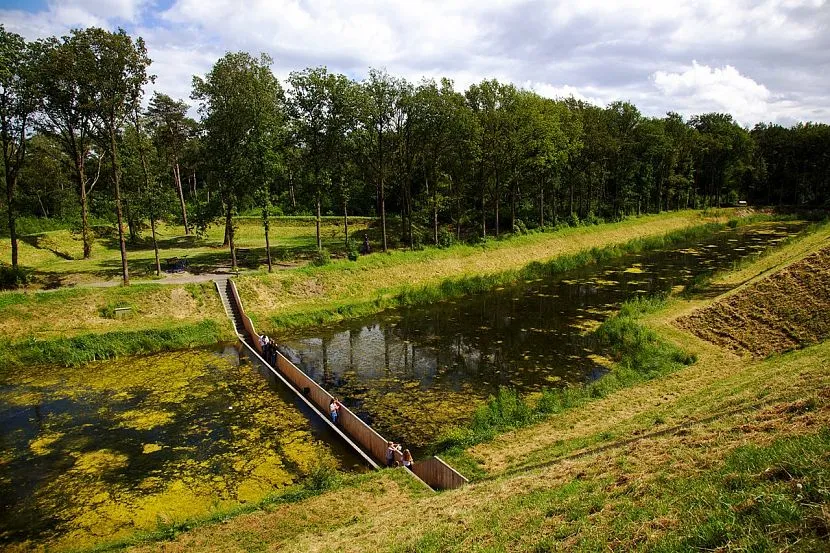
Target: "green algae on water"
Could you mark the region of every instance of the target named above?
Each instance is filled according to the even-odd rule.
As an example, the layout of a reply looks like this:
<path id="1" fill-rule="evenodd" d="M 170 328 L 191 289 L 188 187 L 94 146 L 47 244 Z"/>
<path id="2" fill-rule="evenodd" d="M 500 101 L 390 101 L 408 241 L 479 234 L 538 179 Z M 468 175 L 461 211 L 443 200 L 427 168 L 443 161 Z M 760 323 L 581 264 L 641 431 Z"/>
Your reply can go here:
<path id="1" fill-rule="evenodd" d="M 306 417 L 267 386 L 267 382 L 248 365 L 240 365 L 233 349 L 223 351 L 197 350 L 99 362 L 77 368 L 49 367 L 22 367 L 0 384 L 0 469 L 0 492 L 7 507 L 0 512 L 0 547 L 78 548 L 183 519 L 204 516 L 248 502 L 253 502 L 305 476 L 317 461 L 336 463 L 328 446 L 314 439 Z"/>

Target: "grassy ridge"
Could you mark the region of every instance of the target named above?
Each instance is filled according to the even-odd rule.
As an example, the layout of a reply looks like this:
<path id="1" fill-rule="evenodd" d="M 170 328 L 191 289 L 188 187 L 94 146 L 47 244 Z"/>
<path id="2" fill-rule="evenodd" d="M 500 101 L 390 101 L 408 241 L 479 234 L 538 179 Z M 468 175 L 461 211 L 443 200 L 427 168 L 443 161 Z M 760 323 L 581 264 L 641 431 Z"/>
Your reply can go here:
<path id="1" fill-rule="evenodd" d="M 195 324 L 171 325 L 166 327 L 132 331 L 115 331 L 102 334 L 84 334 L 72 337 L 43 340 L 32 339 L 0 346 L 0 371 L 22 364 L 56 364 L 66 366 L 77 366 L 92 361 L 134 355 L 176 350 L 209 345 L 232 338 L 226 326 L 211 320 L 206 320 Z"/>

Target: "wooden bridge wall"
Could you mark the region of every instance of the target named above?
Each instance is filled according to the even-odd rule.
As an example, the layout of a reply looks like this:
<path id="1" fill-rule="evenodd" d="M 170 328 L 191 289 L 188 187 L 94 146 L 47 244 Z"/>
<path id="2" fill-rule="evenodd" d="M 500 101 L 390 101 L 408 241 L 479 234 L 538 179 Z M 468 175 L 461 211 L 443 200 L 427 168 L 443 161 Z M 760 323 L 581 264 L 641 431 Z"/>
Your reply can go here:
<path id="1" fill-rule="evenodd" d="M 380 464 L 385 464 L 385 457 L 388 441 L 346 407 L 341 406 L 337 427 L 358 444 L 374 459 Z M 323 413 L 328 414 L 330 401 L 335 398 L 284 356 L 277 351 L 277 371 Z M 416 461 L 413 467 L 413 473 L 434 489 L 455 489 L 465 484 L 469 481 L 437 456 L 423 461 Z M 232 300 L 237 306 L 247 333 L 253 342 L 252 347 L 262 354 L 257 333 L 251 320 L 246 316 L 234 282 L 229 280 Z M 401 461 L 401 455 L 397 452 L 395 460 Z"/>

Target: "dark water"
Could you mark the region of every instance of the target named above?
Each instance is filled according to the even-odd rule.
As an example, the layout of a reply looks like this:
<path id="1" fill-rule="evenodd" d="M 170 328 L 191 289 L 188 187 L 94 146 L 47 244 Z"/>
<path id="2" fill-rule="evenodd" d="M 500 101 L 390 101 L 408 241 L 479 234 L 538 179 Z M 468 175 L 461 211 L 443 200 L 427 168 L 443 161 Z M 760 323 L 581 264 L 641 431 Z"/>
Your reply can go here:
<path id="1" fill-rule="evenodd" d="M 258 499 L 303 477 L 316 463 L 323 462 L 333 467 L 349 467 L 359 461 L 297 408 L 295 400 L 280 387 L 272 387 L 254 368 L 240 360 L 233 346 L 113 360 L 75 368 L 42 366 L 19 368 L 0 378 L 0 548 L 42 545 L 83 547 L 96 541 L 155 527 L 158 522 L 173 522 Z"/>
<path id="2" fill-rule="evenodd" d="M 690 283 L 697 275 L 731 267 L 734 262 L 767 249 L 804 227 L 797 223 L 754 225 L 716 233 L 712 236 L 664 250 L 628 255 L 610 262 L 586 267 L 545 280 L 523 282 L 487 293 L 421 307 L 391 311 L 276 339 L 295 351 L 304 370 L 383 434 L 418 449 L 428 446 L 447 425 L 465 422 L 479 403 L 501 386 L 510 386 L 523 393 L 596 378 L 606 370 L 588 330 L 595 327 L 628 298 L 662 292 Z"/>

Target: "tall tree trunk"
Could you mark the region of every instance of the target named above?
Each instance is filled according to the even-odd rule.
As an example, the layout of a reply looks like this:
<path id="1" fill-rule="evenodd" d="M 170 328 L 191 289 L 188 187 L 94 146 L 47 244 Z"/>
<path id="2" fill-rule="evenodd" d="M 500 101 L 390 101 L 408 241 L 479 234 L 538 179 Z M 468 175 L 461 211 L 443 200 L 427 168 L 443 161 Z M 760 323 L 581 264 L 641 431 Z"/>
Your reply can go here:
<path id="1" fill-rule="evenodd" d="M 296 210 L 296 203 L 294 187 L 293 178 L 293 171 L 289 168 L 289 187 L 290 195 L 292 206 L 292 210 Z"/>
<path id="2" fill-rule="evenodd" d="M 131 209 L 131 205 L 128 197 L 125 197 L 123 203 L 125 211 L 129 235 L 129 240 L 131 244 L 135 244 L 138 240 L 138 236 L 137 223 L 136 223 L 133 211 Z"/>
<path id="3" fill-rule="evenodd" d="M 150 216 L 151 232 L 154 251 L 156 272 L 157 276 L 161 276 L 160 258 L 158 246 L 157 242 L 156 229 L 156 220 L 155 213 L 153 209 L 151 209 Z"/>
<path id="4" fill-rule="evenodd" d="M 499 209 L 500 205 L 500 191 L 501 185 L 498 172 L 497 172 L 496 176 L 495 199 L 494 197 L 495 209 L 495 236 L 498 238 L 500 234 L 500 213 Z"/>
<path id="5" fill-rule="evenodd" d="M 344 196 L 343 201 L 344 225 L 345 245 L 348 250 L 349 244 L 349 235 L 348 212 L 348 201 Z"/>
<path id="6" fill-rule="evenodd" d="M 543 177 L 540 181 L 539 211 L 539 224 L 540 228 L 544 228 L 544 180 Z"/>
<path id="7" fill-rule="evenodd" d="M 234 230 L 232 220 L 232 205 L 229 199 L 226 202 L 226 224 L 227 244 L 229 247 L 231 255 L 232 266 L 232 270 L 236 271 L 238 267 L 234 239 Z"/>
<path id="8" fill-rule="evenodd" d="M 11 259 L 13 269 L 18 270 L 18 241 L 16 231 L 16 218 L 14 208 L 14 192 L 17 182 L 17 175 L 10 175 L 10 169 L 6 167 L 5 175 L 6 181 L 6 188 L 8 215 L 8 221 L 11 244 Z"/>
<path id="9" fill-rule="evenodd" d="M 487 234 L 486 221 L 486 197 L 485 199 L 486 193 L 482 187 L 481 200 L 481 224 L 482 238 L 486 238 Z"/>
<path id="10" fill-rule="evenodd" d="M 81 209 L 82 224 L 83 259 L 89 259 L 91 255 L 92 240 L 88 218 L 88 201 L 86 183 L 85 168 L 82 160 L 75 163 L 77 163 Z"/>
<path id="11" fill-rule="evenodd" d="M 516 212 L 515 208 L 516 198 L 516 185 L 514 182 L 511 186 L 511 232 L 514 232 L 516 228 Z"/>
<path id="12" fill-rule="evenodd" d="M 123 217 L 120 188 L 120 174 L 118 168 L 118 164 L 116 138 L 116 128 L 114 120 L 111 117 L 109 126 L 110 142 L 110 150 L 112 166 L 112 175 L 116 196 L 116 203 L 117 219 L 122 266 L 122 277 L 124 286 L 129 286 L 129 274 L 123 224 Z"/>
<path id="13" fill-rule="evenodd" d="M 413 230 L 412 223 L 412 216 L 413 212 L 412 208 L 411 185 L 409 178 L 405 179 L 407 183 L 404 196 L 405 200 L 405 204 L 404 209 L 407 215 L 405 228 L 403 229 L 406 233 L 406 238 L 410 246 L 410 250 L 414 250 Z"/>
<path id="14" fill-rule="evenodd" d="M 230 244 L 230 238 L 232 226 L 232 218 L 229 211 L 226 213 L 226 217 L 224 233 L 222 246 L 227 248 Z"/>
<path id="15" fill-rule="evenodd" d="M 321 235 L 321 192 L 319 186 L 316 195 L 316 238 L 318 252 L 322 250 Z"/>
<path id="16" fill-rule="evenodd" d="M 388 252 L 387 239 L 386 212 L 385 211 L 385 200 L 383 176 L 381 174 L 380 187 L 380 205 L 381 211 L 382 233 L 382 245 L 384 253 Z"/>
<path id="17" fill-rule="evenodd" d="M 569 185 L 569 192 L 570 196 L 569 205 L 569 214 L 574 212 L 574 184 L 572 180 Z"/>
<path id="18" fill-rule="evenodd" d="M 179 197 L 183 223 L 186 235 L 189 235 L 190 233 L 187 217 L 186 206 L 181 182 L 180 171 L 178 160 L 174 160 L 174 178 Z"/>
<path id="19" fill-rule="evenodd" d="M 265 236 L 266 250 L 266 255 L 268 270 L 269 273 L 272 272 L 272 259 L 270 247 L 270 243 L 269 234 L 270 226 L 269 215 L 267 205 L 263 210 L 263 219 Z"/>
<path id="20" fill-rule="evenodd" d="M 439 242 L 438 235 L 438 215 L 437 186 L 437 180 L 433 187 L 433 227 L 433 232 L 434 244 L 437 246 Z M 428 188 L 428 178 L 427 180 L 427 190 Z"/>
<path id="21" fill-rule="evenodd" d="M 460 205 L 461 201 L 461 195 L 458 190 L 454 191 L 456 198 L 456 212 L 455 216 L 456 232 L 456 241 L 460 241 L 461 229 L 461 209 Z"/>

